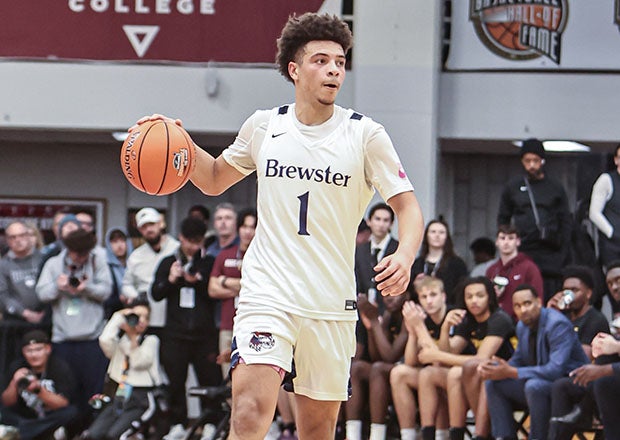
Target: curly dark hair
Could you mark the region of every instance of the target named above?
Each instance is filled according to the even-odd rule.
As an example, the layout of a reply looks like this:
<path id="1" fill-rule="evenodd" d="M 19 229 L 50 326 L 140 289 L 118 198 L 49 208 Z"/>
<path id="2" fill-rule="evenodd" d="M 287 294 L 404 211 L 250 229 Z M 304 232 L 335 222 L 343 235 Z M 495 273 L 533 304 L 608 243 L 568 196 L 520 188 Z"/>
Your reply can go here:
<path id="1" fill-rule="evenodd" d="M 332 41 L 341 45 L 346 55 L 352 44 L 352 35 L 348 25 L 337 16 L 328 14 L 306 13 L 300 16 L 294 15 L 290 16 L 277 41 L 277 47 L 276 62 L 278 66 L 278 71 L 289 81 L 294 82 L 288 72 L 288 66 L 289 62 L 297 60 L 300 55 L 300 51 L 309 41 Z"/>

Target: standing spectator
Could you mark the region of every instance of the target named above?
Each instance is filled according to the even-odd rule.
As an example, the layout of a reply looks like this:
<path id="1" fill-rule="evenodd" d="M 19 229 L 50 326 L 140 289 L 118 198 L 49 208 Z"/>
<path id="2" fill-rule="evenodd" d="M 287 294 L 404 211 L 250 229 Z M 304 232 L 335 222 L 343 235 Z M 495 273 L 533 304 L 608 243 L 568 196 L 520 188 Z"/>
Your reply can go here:
<path id="1" fill-rule="evenodd" d="M 166 301 L 155 302 L 151 295 L 151 288 L 157 268 L 162 259 L 176 252 L 179 246 L 179 242 L 164 232 L 164 227 L 161 215 L 158 211 L 150 207 L 145 207 L 138 211 L 135 216 L 137 228 L 146 242 L 134 250 L 127 260 L 127 266 L 123 279 L 121 301 L 129 303 L 139 297 L 147 298 L 151 308 L 149 332 L 160 336 L 166 319 Z"/>
<path id="2" fill-rule="evenodd" d="M 423 368 L 420 373 L 418 389 L 423 440 L 435 439 L 435 422 L 438 413 L 440 389 L 446 390 L 448 400 L 451 440 L 462 440 L 464 436 L 467 408 L 471 408 L 476 418 L 476 434 L 484 437 L 484 424 L 487 420 L 486 395 L 480 382 L 481 378 L 475 374 L 464 378 L 464 365 L 469 361 L 481 361 L 496 356 L 507 360 L 512 354 L 513 348 L 511 340 L 514 336 L 514 329 L 510 317 L 499 308 L 492 284 L 485 277 L 467 278 L 459 287 L 457 307 L 448 313 L 442 324 L 438 345 L 432 344 L 425 345 L 418 353 L 418 360 L 424 364 L 434 364 Z"/>
<path id="3" fill-rule="evenodd" d="M 22 337 L 22 359 L 17 359 L 12 365 L 1 395 L 2 407 L 0 413 L 3 424 L 17 427 L 21 440 L 56 438 L 52 434 L 58 429 L 68 425 L 78 416 L 78 409 L 73 405 L 75 396 L 75 384 L 72 371 L 65 361 L 54 354 L 47 334 L 40 330 L 31 330 Z"/>
<path id="4" fill-rule="evenodd" d="M 487 268 L 497 261 L 496 254 L 496 246 L 491 239 L 484 237 L 480 237 L 471 242 L 470 247 L 469 247 L 473 255 L 475 265 L 472 269 L 469 274 L 470 277 L 485 276 Z"/>
<path id="5" fill-rule="evenodd" d="M 93 251 L 96 240 L 94 235 L 81 228 L 70 233 L 63 240 L 65 248 L 60 254 L 49 259 L 43 268 L 36 287 L 36 291 L 40 299 L 52 305 L 52 340 L 56 354 L 65 360 L 72 368 L 77 381 L 78 391 L 78 407 L 85 415 L 90 414 L 88 403 L 89 397 L 102 391 L 106 368 L 108 363 L 98 344 L 98 338 L 104 326 L 104 314 L 103 303 L 111 293 L 112 283 L 109 269 L 105 261 L 99 261 Z"/>
<path id="6" fill-rule="evenodd" d="M 155 302 L 167 300 L 166 320 L 160 336 L 161 342 L 160 356 L 162 364 L 169 381 L 170 422 L 173 426 L 166 438 L 170 440 L 175 439 L 177 434 L 182 434 L 187 421 L 187 409 L 185 388 L 189 364 L 193 366 L 198 382 L 202 386 L 219 385 L 222 380 L 219 367 L 216 363 L 217 352 L 217 330 L 214 323 L 214 302 L 208 295 L 207 286 L 214 259 L 205 253 L 203 246 L 206 225 L 199 219 L 188 217 L 181 222 L 179 235 L 180 247 L 174 254 L 164 258 L 160 263 L 156 271 L 151 293 Z"/>
<path id="7" fill-rule="evenodd" d="M 529 408 L 531 424 L 530 429 L 530 438 L 543 440 L 547 438 L 551 413 L 551 388 L 554 380 L 567 375 L 571 371 L 589 361 L 582 348 L 570 322 L 557 311 L 542 307 L 538 294 L 532 286 L 522 285 L 517 288 L 512 297 L 515 313 L 519 320 L 517 327 L 518 346 L 515 352 L 508 362 L 498 357 L 483 363 L 478 368 L 486 383 L 486 390 L 491 419 L 493 437 L 497 438 L 516 439 L 517 435 L 513 411 L 517 409 Z"/>
<path id="8" fill-rule="evenodd" d="M 467 276 L 467 269 L 463 260 L 455 254 L 453 244 L 447 223 L 440 219 L 429 221 L 426 227 L 419 255 L 414 262 L 412 268 L 412 280 L 425 275 L 437 277 L 443 281 L 445 290 L 447 297 L 447 302 L 450 306 L 455 304 L 456 296 L 454 290 L 458 283 Z M 409 291 L 415 291 L 411 286 Z"/>
<path id="9" fill-rule="evenodd" d="M 54 219 L 58 218 L 57 229 L 53 229 L 58 233 L 56 241 L 44 247 L 41 252 L 41 259 L 39 269 L 39 274 L 47 261 L 47 260 L 59 254 L 64 248 L 64 243 L 63 238 L 67 236 L 71 232 L 80 228 L 80 222 L 75 215 L 68 213 L 61 213 Z"/>
<path id="10" fill-rule="evenodd" d="M 543 292 L 543 280 L 540 271 L 534 262 L 525 254 L 518 251 L 520 240 L 518 233 L 515 227 L 510 225 L 500 225 L 497 232 L 496 245 L 500 256 L 499 260 L 487 269 L 486 276 L 493 282 L 500 306 L 506 312 L 514 319 L 516 318 L 513 307 L 512 300 L 512 294 L 517 286 L 521 284 L 530 284 L 539 292 Z"/>
<path id="11" fill-rule="evenodd" d="M 149 318 L 149 307 L 147 302 L 141 303 L 137 300 L 132 306 L 116 312 L 108 322 L 99 338 L 101 348 L 110 361 L 108 372 L 109 378 L 118 385 L 118 389 L 111 403 L 101 412 L 81 438 L 96 440 L 118 439 L 131 425 L 132 421 L 138 420 L 149 407 L 149 402 L 154 400 L 152 393 L 153 389 L 161 384 L 159 358 L 159 341 L 156 335 L 145 335 Z"/>
<path id="12" fill-rule="evenodd" d="M 207 249 L 208 254 L 216 257 L 222 249 L 234 246 L 239 244 L 239 240 L 236 232 L 237 214 L 234 206 L 230 203 L 225 202 L 217 205 L 214 212 L 214 228 L 217 234 L 217 238 Z"/>
<path id="13" fill-rule="evenodd" d="M 561 282 L 562 270 L 568 257 L 571 234 L 571 220 L 566 193 L 562 185 L 557 181 L 547 177 L 543 168 L 546 154 L 542 142 L 537 139 L 526 139 L 521 149 L 521 162 L 527 175 L 515 178 L 507 183 L 502 192 L 497 220 L 499 226 L 514 223 L 521 239 L 520 250 L 532 258 L 541 271 L 544 282 L 544 298 L 546 302 L 559 289 Z"/>
<path id="14" fill-rule="evenodd" d="M 5 336 L 2 340 L 6 343 L 1 347 L 3 363 L 0 367 L 0 374 L 4 374 L 9 363 L 21 353 L 21 348 L 18 343 L 22 334 L 29 330 L 37 327 L 43 329 L 49 333 L 51 325 L 51 319 L 49 307 L 40 301 L 36 293 L 35 289 L 41 258 L 40 251 L 34 248 L 31 231 L 26 224 L 16 221 L 9 224 L 5 230 L 9 251 L 0 261 L 0 302 L 2 309 Z"/>
<path id="15" fill-rule="evenodd" d="M 609 325 L 607 320 L 600 311 L 592 307 L 590 303 L 594 287 L 593 277 L 590 268 L 583 266 L 569 266 L 565 268 L 562 283 L 562 290 L 555 294 L 547 303 L 547 307 L 561 311 L 569 318 L 587 356 L 592 360 L 591 342 L 596 335 L 600 332 L 604 332 L 609 333 Z"/>
<path id="16" fill-rule="evenodd" d="M 204 247 L 207 248 L 217 239 L 216 231 L 209 229 L 211 216 L 209 210 L 206 206 L 197 204 L 199 205 L 193 205 L 188 211 L 188 217 L 193 217 L 197 218 L 201 220 L 206 224 L 207 230 L 205 234 L 205 238 Z"/>
<path id="17" fill-rule="evenodd" d="M 360 295 L 358 301 L 358 308 L 365 336 L 364 341 L 368 348 L 369 359 L 354 359 L 351 366 L 351 398 L 345 403 L 346 413 L 346 432 L 348 440 L 362 440 L 362 414 L 365 405 L 368 401 L 370 412 L 370 440 L 385 439 L 387 427 L 385 423 L 390 397 L 389 374 L 395 363 L 403 356 L 408 334 L 406 327 L 403 323 L 402 306 L 409 297 L 406 293 L 396 297 L 392 296 L 385 296 L 385 311 L 381 315 L 377 306 L 369 302 L 364 295 Z"/>
<path id="18" fill-rule="evenodd" d="M 442 281 L 436 278 L 426 276 L 415 283 L 420 305 L 415 304 L 412 300 L 407 302 L 403 305 L 403 314 L 404 322 L 408 332 L 408 337 L 404 354 L 404 362 L 395 366 L 390 373 L 390 383 L 395 411 L 397 415 L 400 428 L 401 440 L 415 440 L 416 436 L 415 426 L 417 409 L 415 392 L 418 388 L 420 371 L 424 367 L 418 358 L 418 351 L 426 344 L 438 344 L 442 325 L 449 309 L 446 304 L 446 297 Z M 442 405 L 437 416 L 436 429 L 437 437 L 447 438 L 448 419 L 446 405 Z"/>
<path id="19" fill-rule="evenodd" d="M 222 250 L 216 258 L 210 275 L 208 288 L 209 296 L 221 301 L 221 316 L 219 328 L 219 344 L 220 360 L 223 376 L 227 376 L 230 365 L 230 355 L 232 340 L 233 320 L 237 306 L 239 292 L 241 288 L 241 270 L 243 258 L 250 244 L 254 237 L 257 224 L 257 214 L 254 209 L 241 211 L 238 216 L 237 227 L 239 239 L 239 244 Z"/>
<path id="20" fill-rule="evenodd" d="M 113 285 L 112 293 L 104 304 L 106 320 L 110 318 L 114 312 L 123 308 L 123 303 L 121 300 L 121 292 L 124 275 L 127 265 L 127 261 L 133 250 L 133 245 L 127 234 L 123 229 L 117 228 L 112 228 L 106 234 L 105 240 L 106 244 L 107 262 L 111 272 Z"/>
<path id="21" fill-rule="evenodd" d="M 589 217 L 598 230 L 598 249 L 600 262 L 605 269 L 612 261 L 620 259 L 620 144 L 618 144 L 614 151 L 614 163 L 617 167 L 612 171 L 601 174 L 594 184 L 592 190 L 589 211 Z"/>
<path id="22" fill-rule="evenodd" d="M 398 241 L 390 236 L 390 232 L 394 219 L 394 213 L 390 206 L 385 203 L 378 203 L 371 207 L 369 213 L 367 222 L 371 232 L 370 241 L 356 247 L 355 258 L 355 270 L 357 290 L 358 294 L 363 294 L 367 295 L 368 301 L 377 306 L 381 315 L 384 311 L 383 296 L 377 291 L 374 279 L 376 273 L 374 268 L 383 257 L 394 253 L 398 246 Z"/>

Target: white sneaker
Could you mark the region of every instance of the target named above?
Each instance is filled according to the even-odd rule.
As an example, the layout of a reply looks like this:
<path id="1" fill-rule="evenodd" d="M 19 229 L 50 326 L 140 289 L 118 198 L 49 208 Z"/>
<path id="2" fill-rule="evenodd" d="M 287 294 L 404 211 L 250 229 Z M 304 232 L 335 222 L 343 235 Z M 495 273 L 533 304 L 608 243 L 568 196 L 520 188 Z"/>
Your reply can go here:
<path id="1" fill-rule="evenodd" d="M 182 424 L 177 424 L 173 426 L 172 427 L 168 433 L 163 438 L 163 440 L 183 440 L 185 436 L 186 432 Z"/>
<path id="2" fill-rule="evenodd" d="M 54 440 L 65 440 L 67 439 L 66 432 L 64 428 L 65 427 L 59 427 L 55 432 L 54 430 L 53 436 Z"/>
<path id="3" fill-rule="evenodd" d="M 201 436 L 201 440 L 212 440 L 214 435 L 216 431 L 216 426 L 213 424 L 208 423 L 204 425 Z"/>

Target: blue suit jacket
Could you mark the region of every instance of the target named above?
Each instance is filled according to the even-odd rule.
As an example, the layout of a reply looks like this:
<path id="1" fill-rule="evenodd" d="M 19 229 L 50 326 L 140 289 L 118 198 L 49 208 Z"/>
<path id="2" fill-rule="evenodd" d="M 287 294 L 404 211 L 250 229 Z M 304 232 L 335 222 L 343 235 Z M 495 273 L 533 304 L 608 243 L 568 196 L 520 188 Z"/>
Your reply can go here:
<path id="1" fill-rule="evenodd" d="M 552 381 L 565 376 L 573 369 L 590 362 L 583 349 L 571 322 L 561 313 L 552 309 L 542 308 L 538 325 L 537 342 L 537 365 L 528 367 L 529 351 L 529 339 L 530 329 L 521 322 L 518 322 L 516 329 L 518 344 L 515 352 L 508 363 L 518 369 L 518 378 L 537 378 Z"/>

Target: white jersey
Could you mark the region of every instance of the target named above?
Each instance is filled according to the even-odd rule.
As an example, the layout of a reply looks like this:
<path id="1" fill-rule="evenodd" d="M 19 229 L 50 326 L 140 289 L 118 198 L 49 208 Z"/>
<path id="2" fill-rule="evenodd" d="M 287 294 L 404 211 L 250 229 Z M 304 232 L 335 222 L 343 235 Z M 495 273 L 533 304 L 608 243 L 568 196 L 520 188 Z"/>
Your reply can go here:
<path id="1" fill-rule="evenodd" d="M 296 119 L 294 104 L 265 111 L 257 111 L 244 123 L 235 142 L 223 152 L 225 161 L 245 175 L 257 171 L 258 191 L 257 201 L 258 223 L 255 236 L 244 258 L 240 302 L 251 302 L 275 307 L 307 318 L 333 320 L 357 320 L 354 273 L 355 239 L 358 225 L 376 188 L 385 201 L 397 194 L 414 189 L 405 174 L 389 137 L 381 125 L 351 110 L 335 106 L 334 115 L 320 126 L 305 126 Z"/>

